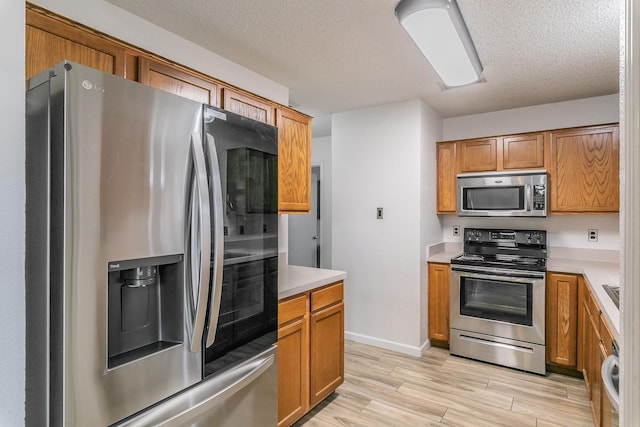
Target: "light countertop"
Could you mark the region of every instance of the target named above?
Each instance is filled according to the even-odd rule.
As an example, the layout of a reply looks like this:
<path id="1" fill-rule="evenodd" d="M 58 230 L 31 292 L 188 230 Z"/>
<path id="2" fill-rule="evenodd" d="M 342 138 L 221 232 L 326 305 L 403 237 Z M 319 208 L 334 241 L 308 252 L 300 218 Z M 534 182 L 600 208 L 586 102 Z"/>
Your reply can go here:
<path id="1" fill-rule="evenodd" d="M 620 312 L 605 291 L 602 285 L 607 284 L 619 285 L 620 280 L 618 251 L 548 247 L 549 256 L 547 260 L 547 272 L 582 274 L 601 309 L 606 320 L 611 328 L 615 339 L 619 338 L 620 324 Z M 443 242 L 427 247 L 427 262 L 450 263 L 451 258 L 462 253 L 462 244 L 453 242 Z"/>
<path id="2" fill-rule="evenodd" d="M 288 265 L 282 262 L 278 267 L 278 277 L 279 299 L 285 298 L 345 279 L 347 277 L 347 273 L 343 271 Z"/>
<path id="3" fill-rule="evenodd" d="M 463 251 L 463 246 L 461 243 L 447 242 L 444 242 L 429 246 L 427 249 L 427 262 L 442 263 L 450 263 L 451 258 L 461 254 Z"/>

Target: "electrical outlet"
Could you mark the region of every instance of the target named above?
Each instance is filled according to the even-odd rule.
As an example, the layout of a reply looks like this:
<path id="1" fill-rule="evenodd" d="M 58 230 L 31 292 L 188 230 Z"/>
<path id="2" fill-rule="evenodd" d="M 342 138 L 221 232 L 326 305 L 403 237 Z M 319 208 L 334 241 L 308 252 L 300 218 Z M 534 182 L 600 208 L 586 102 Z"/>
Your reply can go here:
<path id="1" fill-rule="evenodd" d="M 458 225 L 454 225 L 453 228 L 453 236 L 459 236 L 460 234 L 460 226 Z"/>
<path id="2" fill-rule="evenodd" d="M 381 207 L 377 208 L 377 219 L 383 219 L 383 209 L 384 208 Z"/>
<path id="3" fill-rule="evenodd" d="M 588 229 L 588 241 L 591 242 L 597 242 L 598 240 L 598 229 Z"/>

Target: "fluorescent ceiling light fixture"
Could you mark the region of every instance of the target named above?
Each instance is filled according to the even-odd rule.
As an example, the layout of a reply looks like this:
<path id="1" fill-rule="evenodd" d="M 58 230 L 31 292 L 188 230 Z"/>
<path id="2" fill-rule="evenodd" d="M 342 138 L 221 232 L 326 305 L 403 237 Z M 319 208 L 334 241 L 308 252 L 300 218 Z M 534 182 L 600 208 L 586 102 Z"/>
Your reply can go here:
<path id="1" fill-rule="evenodd" d="M 457 4 L 455 0 L 401 0 L 396 7 L 395 12 L 399 21 L 408 33 L 439 76 L 446 87 L 460 86 L 480 81 L 483 69 L 468 31 Z"/>

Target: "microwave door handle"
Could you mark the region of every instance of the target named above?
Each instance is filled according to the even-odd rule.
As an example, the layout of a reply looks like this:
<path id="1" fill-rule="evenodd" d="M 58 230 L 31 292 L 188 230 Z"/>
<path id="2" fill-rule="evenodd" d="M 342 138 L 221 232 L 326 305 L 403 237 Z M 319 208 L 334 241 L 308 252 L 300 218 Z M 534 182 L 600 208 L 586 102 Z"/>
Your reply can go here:
<path id="1" fill-rule="evenodd" d="M 191 149 L 194 167 L 194 179 L 191 202 L 191 226 L 188 232 L 191 233 L 189 264 L 185 267 L 190 269 L 191 285 L 192 289 L 197 290 L 196 308 L 191 340 L 191 352 L 198 353 L 201 349 L 207 306 L 209 287 L 211 244 L 210 208 L 205 160 L 200 133 L 193 133 L 191 137 Z"/>
<path id="2" fill-rule="evenodd" d="M 459 197 L 458 201 L 459 207 L 458 212 L 465 212 L 467 211 L 464 206 L 465 188 L 467 187 L 461 186 L 459 188 L 459 192 L 458 197 Z M 471 200 L 470 202 L 472 204 L 473 204 Z M 470 207 L 473 209 L 473 206 Z"/>
<path id="3" fill-rule="evenodd" d="M 214 137 L 207 133 L 207 150 L 210 169 L 211 180 L 211 184 L 210 188 L 213 210 L 214 251 L 213 266 L 213 285 L 212 294 L 210 300 L 208 328 L 206 343 L 206 347 L 210 347 L 214 343 L 218 322 L 221 298 L 223 277 L 224 249 L 224 237 L 223 200 L 220 168 L 215 143 Z"/>
<path id="4" fill-rule="evenodd" d="M 531 209 L 532 193 L 531 186 L 532 185 L 529 184 L 525 185 L 525 199 L 524 203 L 525 211 L 529 212 Z"/>

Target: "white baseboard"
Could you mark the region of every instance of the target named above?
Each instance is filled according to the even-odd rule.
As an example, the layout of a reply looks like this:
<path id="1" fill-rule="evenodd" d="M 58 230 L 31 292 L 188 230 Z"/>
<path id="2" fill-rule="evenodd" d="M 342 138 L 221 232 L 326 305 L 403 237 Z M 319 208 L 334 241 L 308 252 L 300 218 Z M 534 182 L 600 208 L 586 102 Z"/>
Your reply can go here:
<path id="1" fill-rule="evenodd" d="M 428 340 L 419 347 L 411 346 L 405 344 L 369 336 L 352 332 L 345 331 L 345 339 L 394 351 L 412 356 L 419 357 L 430 347 L 430 343 Z"/>

